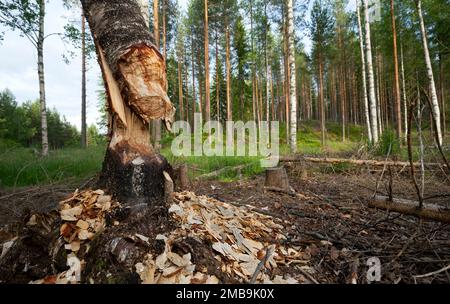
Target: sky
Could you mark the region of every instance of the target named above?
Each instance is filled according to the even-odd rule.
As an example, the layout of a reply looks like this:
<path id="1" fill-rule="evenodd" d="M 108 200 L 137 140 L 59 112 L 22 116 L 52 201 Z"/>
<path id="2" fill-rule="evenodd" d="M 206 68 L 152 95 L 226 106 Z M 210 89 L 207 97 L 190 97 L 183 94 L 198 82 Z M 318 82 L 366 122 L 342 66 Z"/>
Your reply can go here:
<path id="1" fill-rule="evenodd" d="M 46 99 L 48 108 L 56 108 L 68 121 L 79 129 L 81 125 L 81 61 L 80 57 L 73 58 L 68 65 L 63 59 L 63 54 L 68 50 L 76 51 L 72 46 L 63 43 L 57 35 L 45 39 L 44 59 L 46 78 Z M 39 87 L 37 71 L 37 57 L 36 50 L 26 38 L 20 36 L 19 32 L 6 31 L 3 42 L 0 42 L 0 85 L 0 91 L 7 88 L 11 90 L 20 104 L 29 100 L 36 100 L 39 96 Z M 46 34 L 61 33 L 65 25 L 71 20 L 78 20 L 81 12 L 73 11 L 69 12 L 62 5 L 62 1 L 48 1 L 45 23 Z M 100 70 L 95 59 L 89 61 L 89 69 L 87 73 L 87 121 L 88 125 L 96 123 L 100 116 L 97 107 L 97 91 L 103 89 L 99 87 Z M 186 9 L 188 0 L 178 0 L 181 8 Z M 304 38 L 305 46 L 309 45 L 308 39 Z M 0 30 L 4 30 L 0 25 Z"/>
<path id="2" fill-rule="evenodd" d="M 68 121 L 79 129 L 81 125 L 81 57 L 71 59 L 70 65 L 65 63 L 62 56 L 65 50 L 77 51 L 72 47 L 64 44 L 58 36 L 54 35 L 45 40 L 44 49 L 44 63 L 46 78 L 46 99 L 48 108 L 56 108 Z M 11 90 L 20 104 L 29 100 L 35 100 L 39 98 L 39 87 L 37 71 L 37 53 L 32 44 L 24 37 L 20 37 L 19 32 L 6 31 L 4 39 L 0 44 L 0 91 L 6 88 Z M 61 33 L 69 20 L 79 19 L 79 14 L 68 12 L 62 5 L 62 1 L 49 1 L 47 5 L 47 12 L 45 22 L 46 34 Z M 97 110 L 97 96 L 96 92 L 99 88 L 100 71 L 94 59 L 89 64 L 89 70 L 87 74 L 87 123 L 91 124 L 96 122 L 100 116 Z"/>

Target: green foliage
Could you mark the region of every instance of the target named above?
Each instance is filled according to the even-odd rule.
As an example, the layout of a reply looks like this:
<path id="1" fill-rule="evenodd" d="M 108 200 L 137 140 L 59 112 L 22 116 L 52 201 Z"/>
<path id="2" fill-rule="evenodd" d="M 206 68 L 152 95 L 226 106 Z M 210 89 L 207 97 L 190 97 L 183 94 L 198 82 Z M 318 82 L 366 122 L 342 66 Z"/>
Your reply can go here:
<path id="1" fill-rule="evenodd" d="M 400 142 L 397 137 L 395 131 L 392 129 L 388 129 L 384 131 L 376 148 L 375 154 L 379 156 L 386 156 L 389 154 L 391 157 L 400 155 L 401 150 L 400 147 Z"/>
<path id="2" fill-rule="evenodd" d="M 0 138 L 15 142 L 24 147 L 37 147 L 41 143 L 40 105 L 39 101 L 31 102 L 29 101 L 19 106 L 14 96 L 8 89 L 0 93 Z M 50 147 L 55 149 L 77 145 L 80 137 L 79 132 L 63 117 L 58 113 L 56 109 L 47 109 L 47 117 L 49 140 Z"/>
<path id="3" fill-rule="evenodd" d="M 320 61 L 322 60 L 329 45 L 333 36 L 334 20 L 328 1 L 315 0 L 313 6 L 311 13 L 311 21 L 309 25 L 310 32 L 310 36 L 313 43 L 313 56 Z"/>
<path id="4" fill-rule="evenodd" d="M 95 146 L 93 147 L 100 146 L 106 146 L 106 139 L 104 135 L 100 133 L 96 126 L 97 125 L 91 124 L 87 129 L 87 140 L 88 146 Z"/>
<path id="5" fill-rule="evenodd" d="M 36 48 L 38 43 L 39 22 L 40 12 L 40 0 L 34 0 L 28 1 L 20 0 L 0 0 L 0 24 L 3 25 L 9 29 L 15 31 L 19 31 L 20 35 L 26 37 Z"/>

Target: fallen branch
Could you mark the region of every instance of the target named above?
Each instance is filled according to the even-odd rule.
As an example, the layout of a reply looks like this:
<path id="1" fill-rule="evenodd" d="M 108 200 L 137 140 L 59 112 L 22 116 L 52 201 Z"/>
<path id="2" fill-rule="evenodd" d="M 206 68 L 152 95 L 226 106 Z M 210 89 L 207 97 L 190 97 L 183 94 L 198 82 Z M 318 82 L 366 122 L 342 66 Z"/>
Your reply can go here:
<path id="1" fill-rule="evenodd" d="M 450 269 L 450 265 L 447 265 L 447 266 L 439 270 L 432 272 L 426 274 L 413 276 L 415 278 L 423 278 L 435 275 L 441 273 Z"/>
<path id="2" fill-rule="evenodd" d="M 291 156 L 282 157 L 278 160 L 281 162 L 299 162 L 303 161 L 317 163 L 341 164 L 344 163 L 358 165 L 386 166 L 401 167 L 406 167 L 410 166 L 410 162 L 390 161 L 368 160 L 345 159 L 337 158 L 317 158 L 313 157 Z M 424 166 L 431 167 L 439 167 L 443 164 L 436 163 L 428 163 Z M 417 167 L 421 165 L 420 163 L 413 163 L 414 166 Z"/>
<path id="3" fill-rule="evenodd" d="M 409 200 L 401 199 L 394 199 L 393 201 L 389 201 L 389 198 L 384 196 L 376 196 L 373 200 L 369 202 L 369 207 L 392 211 L 408 215 L 416 216 L 420 218 L 428 219 L 438 221 L 445 223 L 450 223 L 450 210 L 440 206 L 432 204 L 423 204 L 423 208 L 419 208 L 419 202 Z"/>
<path id="4" fill-rule="evenodd" d="M 257 278 L 262 269 L 265 265 L 267 262 L 269 258 L 273 253 L 274 252 L 274 248 L 273 246 L 269 246 L 266 251 L 265 257 L 259 262 L 252 277 L 250 281 L 250 284 L 255 284 Z"/>

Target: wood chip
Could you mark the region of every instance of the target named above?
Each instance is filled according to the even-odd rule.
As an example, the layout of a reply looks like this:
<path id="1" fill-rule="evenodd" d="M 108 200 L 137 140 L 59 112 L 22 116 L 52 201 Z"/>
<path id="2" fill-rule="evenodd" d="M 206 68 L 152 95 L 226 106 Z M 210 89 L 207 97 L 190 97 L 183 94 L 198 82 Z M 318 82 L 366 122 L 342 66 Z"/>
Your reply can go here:
<path id="1" fill-rule="evenodd" d="M 78 227 L 82 229 L 82 230 L 86 230 L 90 227 L 89 223 L 83 220 L 79 220 L 76 225 Z"/>
<path id="2" fill-rule="evenodd" d="M 68 209 L 62 210 L 60 211 L 61 219 L 65 221 L 76 221 L 79 219 L 76 217 L 80 216 L 83 210 L 83 207 L 81 205 Z"/>

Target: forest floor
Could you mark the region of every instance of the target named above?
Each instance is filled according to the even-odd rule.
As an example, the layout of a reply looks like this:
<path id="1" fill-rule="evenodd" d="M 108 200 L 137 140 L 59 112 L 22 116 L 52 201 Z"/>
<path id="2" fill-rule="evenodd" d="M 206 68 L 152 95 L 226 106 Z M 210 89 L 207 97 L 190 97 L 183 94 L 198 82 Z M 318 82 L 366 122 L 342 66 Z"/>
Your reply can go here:
<path id="1" fill-rule="evenodd" d="M 369 208 L 368 205 L 375 193 L 387 196 L 390 177 L 387 170 L 382 176 L 381 168 L 343 164 L 315 164 L 285 163 L 291 187 L 296 192 L 288 194 L 264 190 L 264 170 L 260 167 L 258 158 L 220 157 L 200 157 L 174 158 L 167 147 L 162 152 L 173 166 L 183 162 L 188 165 L 191 183 L 188 190 L 196 193 L 180 193 L 174 210 L 191 215 L 185 220 L 175 214 L 165 214 L 156 208 L 149 211 L 150 217 L 138 217 L 118 226 L 106 226 L 104 241 L 109 241 L 119 235 L 124 236 L 125 240 L 136 239 L 132 230 L 145 231 L 151 240 L 161 233 L 182 236 L 190 231 L 203 241 L 197 242 L 192 237 L 171 245 L 180 255 L 192 254 L 191 263 L 218 278 L 221 283 L 250 282 L 249 274 L 243 275 L 244 267 L 255 267 L 250 262 L 226 264 L 228 257 L 218 257 L 217 237 L 212 230 L 201 230 L 190 211 L 201 217 L 206 213 L 215 218 L 226 232 L 230 223 L 222 221 L 231 212 L 245 220 L 229 231 L 228 240 L 238 230 L 251 239 L 250 244 L 276 245 L 280 259 L 278 267 L 262 270 L 258 281 L 313 283 L 367 283 L 368 263 L 372 257 L 381 260 L 381 283 L 450 283 L 450 270 L 429 274 L 450 265 L 450 224 L 421 220 L 411 216 Z M 104 147 L 98 146 L 86 150 L 70 149 L 54 151 L 48 159 L 39 159 L 31 149 L 10 149 L 0 153 L 0 169 L 3 188 L 0 188 L 0 244 L 4 244 L 17 235 L 17 231 L 36 213 L 51 214 L 60 201 L 72 196 L 75 190 L 95 187 L 96 174 L 101 169 Z M 347 142 L 342 143 L 338 125 L 330 125 L 327 148 L 322 148 L 316 122 L 302 125 L 298 144 L 301 155 L 383 160 L 389 137 L 378 150 L 369 152 L 363 148 L 362 129 L 350 128 Z M 427 202 L 449 207 L 450 182 L 439 172 L 427 171 L 424 179 Z M 392 173 L 392 193 L 394 198 L 417 200 L 408 169 L 400 168 Z M 98 267 L 108 264 L 109 254 L 97 249 Z M 48 272 L 42 271 L 30 276 L 19 277 L 21 283 L 39 279 Z M 440 161 L 434 150 L 427 148 L 427 161 Z M 90 278 L 96 282 L 111 282 L 111 272 L 101 277 Z M 205 179 L 201 176 L 225 168 L 229 168 L 213 178 Z M 162 246 L 156 242 L 150 245 L 153 254 L 160 254 Z M 140 282 L 126 274 L 119 282 Z M 132 263 L 140 260 L 145 252 L 139 249 Z M 190 279 L 194 281 L 214 280 L 200 275 Z M 285 144 L 281 135 L 281 154 L 287 153 Z M 404 148 L 397 157 L 405 161 Z M 186 229 L 186 220 L 195 223 Z M 93 196 L 89 191 L 80 195 Z M 232 169 L 241 165 L 245 166 L 239 170 Z M 159 275 L 171 270 L 174 264 Z M 218 213 L 214 206 L 221 206 Z M 266 229 L 275 232 L 268 235 Z M 260 257 L 261 249 L 255 254 Z M 189 209 L 180 211 L 183 206 Z M 305 168 L 308 176 L 304 176 Z"/>
<path id="2" fill-rule="evenodd" d="M 198 195 L 204 195 L 214 199 L 250 210 L 256 214 L 268 215 L 283 226 L 283 233 L 287 238 L 281 243 L 302 253 L 301 260 L 272 270 L 270 275 L 287 276 L 301 283 L 367 283 L 366 277 L 369 267 L 366 262 L 371 258 L 379 258 L 381 263 L 381 283 L 450 283 L 450 270 L 423 277 L 415 277 L 441 269 L 450 264 L 450 225 L 436 222 L 420 220 L 414 217 L 369 208 L 368 203 L 374 194 L 381 172 L 362 168 L 342 168 L 329 165 L 308 165 L 308 178 L 302 175 L 300 166 L 292 162 L 286 165 L 291 187 L 295 190 L 295 194 L 286 194 L 264 190 L 264 175 L 260 174 L 245 179 L 229 182 L 209 180 L 191 182 L 190 189 Z M 0 223 L 5 224 L 19 220 L 24 213 L 47 212 L 56 207 L 58 202 L 68 197 L 78 184 L 75 183 L 27 188 L 15 193 L 3 194 L 0 198 Z M 450 193 L 450 185 L 440 175 L 428 175 L 425 181 L 425 197 L 438 196 L 426 202 L 449 206 L 448 198 L 440 196 Z M 397 198 L 407 198 L 415 200 L 415 192 L 407 172 L 393 173 L 393 195 Z M 216 254 L 209 243 L 204 243 L 196 249 L 204 256 Z M 386 177 L 378 182 L 378 193 L 387 193 L 388 178 Z M 221 282 L 240 282 L 239 278 L 225 277 L 217 274 Z M 12 236 L 4 232 L 0 234 L 0 244 Z M 281 244 L 279 240 L 271 239 L 270 243 Z"/>

